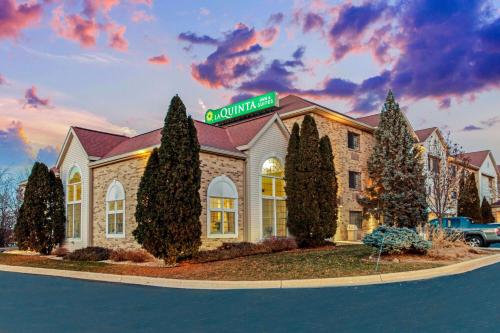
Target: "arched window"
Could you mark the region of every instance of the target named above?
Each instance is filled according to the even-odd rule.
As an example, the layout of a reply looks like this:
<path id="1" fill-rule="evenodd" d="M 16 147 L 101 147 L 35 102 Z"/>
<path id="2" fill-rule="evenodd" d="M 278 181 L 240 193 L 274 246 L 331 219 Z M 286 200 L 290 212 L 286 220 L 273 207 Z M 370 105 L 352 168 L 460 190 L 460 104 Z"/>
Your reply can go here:
<path id="1" fill-rule="evenodd" d="M 238 195 L 236 187 L 232 181 L 226 176 L 220 176 L 213 179 L 209 185 L 207 193 L 208 198 L 208 211 L 207 215 L 208 223 L 208 236 L 215 238 L 230 238 L 237 237 L 238 231 L 238 218 L 237 214 L 238 208 Z"/>
<path id="2" fill-rule="evenodd" d="M 72 239 L 79 239 L 81 236 L 81 218 L 82 212 L 81 208 L 82 204 L 82 180 L 80 171 L 78 167 L 73 166 L 70 171 L 67 183 L 67 206 L 66 237 Z"/>
<path id="3" fill-rule="evenodd" d="M 287 217 L 286 200 L 284 176 L 284 169 L 279 159 L 273 157 L 266 160 L 263 164 L 261 172 L 261 185 L 262 207 L 262 234 L 263 238 L 276 237 L 287 237 L 287 231 L 286 223 Z"/>
<path id="4" fill-rule="evenodd" d="M 122 184 L 118 181 L 114 180 L 111 184 L 108 189 L 106 197 L 106 236 L 111 238 L 116 237 L 124 237 L 125 205 L 125 193 Z"/>

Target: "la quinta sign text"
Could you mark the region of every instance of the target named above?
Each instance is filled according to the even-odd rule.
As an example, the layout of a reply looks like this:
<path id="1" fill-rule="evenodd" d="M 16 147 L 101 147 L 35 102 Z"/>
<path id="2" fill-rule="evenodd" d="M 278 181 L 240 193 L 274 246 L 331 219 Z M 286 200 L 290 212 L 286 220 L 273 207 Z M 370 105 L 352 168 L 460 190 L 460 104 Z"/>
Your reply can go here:
<path id="1" fill-rule="evenodd" d="M 272 107 L 278 107 L 278 96 L 277 92 L 270 92 L 265 94 L 261 95 L 242 101 L 232 104 L 226 106 L 215 110 L 210 109 L 206 112 L 205 117 L 205 123 L 211 124 L 234 118 L 249 114 L 255 112 Z"/>

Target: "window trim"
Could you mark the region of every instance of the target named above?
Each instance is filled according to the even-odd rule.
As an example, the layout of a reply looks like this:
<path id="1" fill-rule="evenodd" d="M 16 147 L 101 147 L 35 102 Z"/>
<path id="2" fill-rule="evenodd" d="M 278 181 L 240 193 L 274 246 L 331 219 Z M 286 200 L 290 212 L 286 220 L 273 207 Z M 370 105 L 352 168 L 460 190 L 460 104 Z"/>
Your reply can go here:
<path id="1" fill-rule="evenodd" d="M 65 191 L 66 189 L 65 197 L 66 201 L 65 208 L 66 219 L 65 228 L 65 239 L 71 241 L 82 241 L 82 235 L 83 227 L 82 229 L 83 213 L 83 183 L 84 185 L 83 175 L 81 169 L 78 164 L 74 163 L 69 169 L 66 178 L 66 186 Z M 72 170 L 77 168 L 77 172 L 80 174 L 80 189 L 81 191 L 80 196 L 80 200 L 75 200 L 71 201 L 71 205 L 80 204 L 80 228 L 79 237 L 67 237 L 68 209 L 68 205 L 70 204 L 69 199 L 69 185 L 74 186 L 79 183 L 70 184 L 69 182 L 71 178 Z M 74 206 L 73 209 L 73 215 L 72 213 L 73 219 L 72 223 L 73 225 L 73 231 L 72 236 L 76 235 L 75 234 L 74 219 Z"/>
<path id="2" fill-rule="evenodd" d="M 361 149 L 361 136 L 359 133 L 352 131 L 348 130 L 347 133 L 347 148 L 351 151 L 359 152 Z M 349 147 L 349 135 L 351 134 L 356 135 L 358 138 L 358 144 L 356 148 L 353 148 Z"/>
<path id="3" fill-rule="evenodd" d="M 360 191 L 362 190 L 362 177 L 361 172 L 352 170 L 348 170 L 348 186 L 349 190 Z M 353 173 L 359 175 L 359 187 L 351 187 L 350 177 L 351 173 Z"/>
<path id="4" fill-rule="evenodd" d="M 282 167 L 284 172 L 285 168 L 283 159 L 276 154 L 269 154 L 264 158 L 260 164 L 259 175 L 259 188 L 258 186 L 260 196 L 259 200 L 260 206 L 260 240 L 267 239 L 264 235 L 263 206 L 263 199 L 273 200 L 273 209 L 274 213 L 273 220 L 273 235 L 270 237 L 278 237 L 276 233 L 277 231 L 277 217 L 276 202 L 279 201 L 287 201 L 286 192 L 284 196 L 276 196 L 276 179 L 284 179 L 284 177 L 280 177 L 265 175 L 262 174 L 262 170 L 265 162 L 272 158 L 277 159 L 280 163 Z M 272 178 L 272 185 L 273 195 L 271 196 L 263 194 L 262 189 L 262 178 L 264 177 Z M 286 228 L 286 238 L 290 235 L 287 226 Z M 288 208 L 287 210 L 287 221 L 288 219 Z"/>
<path id="5" fill-rule="evenodd" d="M 207 191 L 206 199 L 207 229 L 207 238 L 214 239 L 229 239 L 238 238 L 239 232 L 238 213 L 239 209 L 239 197 L 236 185 L 234 183 L 230 178 L 225 175 L 221 175 L 213 178 L 208 186 Z M 222 212 L 222 218 L 224 218 L 224 212 L 235 212 L 235 233 L 225 233 L 217 234 L 211 232 L 211 212 L 213 211 Z M 216 198 L 229 199 L 234 199 L 234 209 L 212 209 L 210 203 L 210 197 Z M 216 185 L 221 182 L 226 184 L 230 186 L 233 192 L 234 197 L 223 197 L 214 195 L 210 196 L 211 192 Z M 224 229 L 224 220 L 223 221 L 222 232 Z"/>
<path id="6" fill-rule="evenodd" d="M 105 205 L 106 223 L 105 227 L 106 231 L 106 239 L 119 238 L 126 238 L 126 194 L 123 185 L 118 181 L 115 178 L 108 187 L 106 194 L 105 201 Z M 110 234 L 108 230 L 109 207 L 108 204 L 110 201 L 108 198 L 111 190 L 113 186 L 119 186 L 123 194 L 123 206 L 122 210 L 123 218 L 123 233 L 116 233 Z M 116 224 L 116 214 L 120 212 L 115 209 L 114 211 L 115 219 L 115 226 Z M 118 200 L 111 200 L 116 201 Z"/>

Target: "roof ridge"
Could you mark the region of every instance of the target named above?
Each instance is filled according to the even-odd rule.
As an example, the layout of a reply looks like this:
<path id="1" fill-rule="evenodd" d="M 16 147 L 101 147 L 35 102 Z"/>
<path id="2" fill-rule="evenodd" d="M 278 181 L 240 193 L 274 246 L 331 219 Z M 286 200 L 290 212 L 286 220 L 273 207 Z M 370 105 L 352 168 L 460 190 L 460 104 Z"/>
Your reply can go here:
<path id="1" fill-rule="evenodd" d="M 152 133 L 153 132 L 157 131 L 162 129 L 163 128 L 158 128 L 153 130 L 152 130 L 136 135 L 131 137 L 127 137 L 130 139 L 137 138 L 137 137 Z"/>
<path id="2" fill-rule="evenodd" d="M 433 126 L 431 127 L 419 129 L 414 130 L 416 131 L 421 131 L 433 129 L 438 129 L 438 128 L 437 126 Z"/>
<path id="3" fill-rule="evenodd" d="M 226 125 L 223 125 L 219 128 L 227 128 L 229 127 L 238 125 L 249 122 L 254 121 L 254 120 L 270 116 L 271 115 L 273 115 L 277 113 L 276 111 L 272 111 L 274 112 L 270 112 L 266 113 L 253 117 L 243 119 L 239 121 L 233 122 Z"/>
<path id="4" fill-rule="evenodd" d="M 93 132 L 105 134 L 114 136 L 118 136 L 126 138 L 130 138 L 132 137 L 122 134 L 118 134 L 107 132 L 101 130 L 97 130 L 83 127 L 77 126 L 71 126 L 71 128 L 84 130 Z"/>

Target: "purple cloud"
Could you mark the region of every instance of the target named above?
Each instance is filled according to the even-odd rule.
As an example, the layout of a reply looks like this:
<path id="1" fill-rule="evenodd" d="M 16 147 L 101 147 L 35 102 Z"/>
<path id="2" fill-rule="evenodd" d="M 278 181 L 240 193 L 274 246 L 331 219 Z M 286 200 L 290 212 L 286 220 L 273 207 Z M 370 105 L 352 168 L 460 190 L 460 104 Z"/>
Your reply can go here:
<path id="1" fill-rule="evenodd" d="M 463 131 L 473 131 L 482 130 L 483 128 L 473 125 L 468 125 L 463 128 Z"/>
<path id="2" fill-rule="evenodd" d="M 268 24 L 271 25 L 276 25 L 281 24 L 284 18 L 284 14 L 279 12 L 271 15 L 268 20 Z"/>
<path id="3" fill-rule="evenodd" d="M 6 80 L 0 73 L 0 85 L 2 85 L 6 84 Z"/>
<path id="4" fill-rule="evenodd" d="M 25 105 L 35 108 L 37 108 L 40 106 L 49 106 L 50 102 L 51 101 L 47 98 L 45 99 L 41 98 L 37 95 L 36 88 L 37 87 L 33 86 L 25 91 Z"/>
<path id="5" fill-rule="evenodd" d="M 315 13 L 308 13 L 304 16 L 302 28 L 303 32 L 307 32 L 316 31 L 314 30 L 320 31 L 323 27 L 325 23 L 323 18 L 319 15 Z"/>
<path id="6" fill-rule="evenodd" d="M 184 32 L 180 34 L 179 33 L 178 40 L 188 42 L 192 44 L 201 44 L 212 45 L 216 45 L 218 44 L 218 40 L 206 35 L 201 36 L 191 32 Z"/>
<path id="7" fill-rule="evenodd" d="M 32 151 L 29 145 L 21 122 L 13 122 L 4 130 L 0 129 L 0 166 L 8 166 L 24 164 L 29 164 L 31 161 Z"/>
<path id="8" fill-rule="evenodd" d="M 229 102 L 231 104 L 239 102 L 254 97 L 254 95 L 253 94 L 245 93 L 242 93 L 232 96 Z"/>

